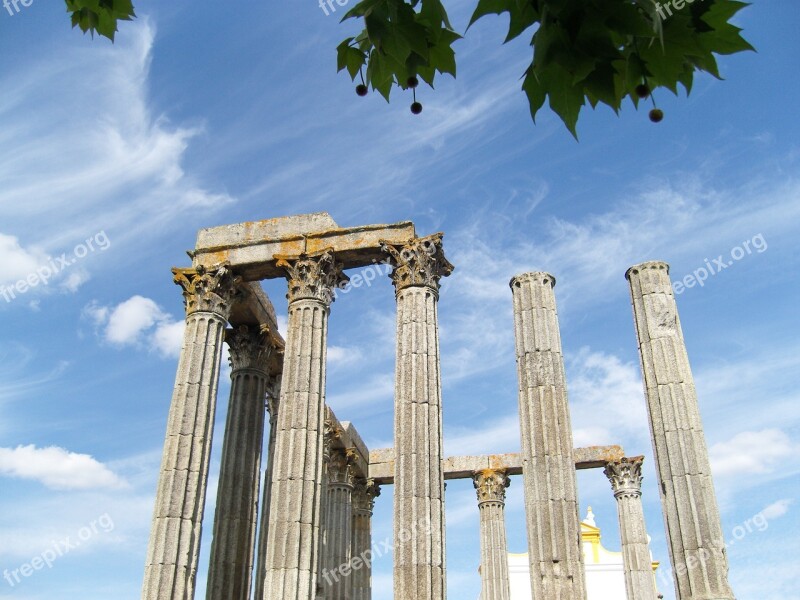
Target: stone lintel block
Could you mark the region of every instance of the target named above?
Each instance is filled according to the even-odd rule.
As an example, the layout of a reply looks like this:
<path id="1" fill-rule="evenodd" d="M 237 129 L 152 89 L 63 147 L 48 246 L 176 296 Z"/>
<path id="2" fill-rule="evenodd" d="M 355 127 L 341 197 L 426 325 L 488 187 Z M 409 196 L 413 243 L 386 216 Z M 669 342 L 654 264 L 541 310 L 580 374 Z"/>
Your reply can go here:
<path id="1" fill-rule="evenodd" d="M 508 475 L 522 475 L 522 456 L 516 453 L 475 456 L 455 456 L 444 458 L 441 463 L 445 480 L 454 479 L 467 479 L 472 478 L 475 472 L 487 469 L 505 469 Z M 593 446 L 573 449 L 576 469 L 604 468 L 608 462 L 619 460 L 625 456 L 623 448 L 617 444 L 608 446 Z M 369 477 L 373 479 L 380 484 L 392 484 L 394 479 L 394 471 L 395 455 L 393 447 L 369 451 Z"/>
<path id="2" fill-rule="evenodd" d="M 275 256 L 292 257 L 315 254 L 329 248 L 345 269 L 361 267 L 383 261 L 386 255 L 381 248 L 381 240 L 396 245 L 402 245 L 416 237 L 414 225 L 410 222 L 341 228 L 325 213 L 312 214 L 250 222 L 204 229 L 199 232 L 195 250 L 190 253 L 193 259 L 193 266 L 211 266 L 228 260 L 232 269 L 246 281 L 285 277 L 284 270 L 277 267 Z"/>

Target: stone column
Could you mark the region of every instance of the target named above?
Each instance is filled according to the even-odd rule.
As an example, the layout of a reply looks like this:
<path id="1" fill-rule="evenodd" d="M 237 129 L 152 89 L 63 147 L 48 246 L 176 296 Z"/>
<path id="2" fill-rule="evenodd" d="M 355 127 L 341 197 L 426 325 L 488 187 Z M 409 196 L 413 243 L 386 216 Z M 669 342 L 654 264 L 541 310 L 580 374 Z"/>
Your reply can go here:
<path id="1" fill-rule="evenodd" d="M 266 406 L 269 417 L 269 428 L 267 464 L 263 480 L 263 493 L 259 526 L 257 549 L 256 566 L 254 570 L 255 588 L 254 600 L 266 600 L 264 594 L 264 579 L 266 575 L 266 556 L 269 537 L 269 521 L 272 477 L 274 461 L 277 419 L 280 402 L 280 380 L 273 384 L 273 389 L 269 391 Z"/>
<path id="2" fill-rule="evenodd" d="M 316 600 L 326 600 L 327 587 L 324 577 L 326 570 L 335 569 L 338 565 L 330 567 L 332 560 L 329 555 L 328 540 L 331 533 L 328 528 L 328 504 L 330 499 L 329 472 L 334 452 L 333 448 L 334 442 L 341 437 L 342 431 L 339 427 L 335 426 L 330 409 L 326 405 L 325 414 L 323 443 L 322 488 L 322 493 L 320 501 L 320 519 L 319 558 Z"/>
<path id="3" fill-rule="evenodd" d="M 604 471 L 610 481 L 617 503 L 618 517 L 625 575 L 625 583 L 628 600 L 657 600 L 657 593 L 651 555 L 649 549 L 643 509 L 641 499 L 641 472 L 643 457 L 639 456 L 608 463 Z"/>
<path id="4" fill-rule="evenodd" d="M 562 352 L 554 292 L 555 278 L 548 273 L 536 272 L 515 276 L 510 282 L 513 298 L 519 395 L 523 476 L 532 592 L 533 598 L 552 600 L 582 600 L 586 598 L 583 558 L 580 535 L 573 443 Z"/>
<path id="5" fill-rule="evenodd" d="M 290 600 L 311 600 L 315 595 L 319 562 L 324 424 L 327 321 L 334 288 L 347 281 L 330 250 L 314 256 L 278 260 L 278 266 L 286 270 L 289 281 L 289 316 L 281 390 L 281 407 L 278 416 L 269 518 L 269 540 L 265 564 L 264 598 Z"/>
<path id="6" fill-rule="evenodd" d="M 193 598 L 206 490 L 223 338 L 237 282 L 226 264 L 210 269 L 173 269 L 174 281 L 182 287 L 187 316 L 186 325 L 169 415 L 146 562 L 142 593 L 142 600 L 189 600 Z"/>
<path id="7" fill-rule="evenodd" d="M 269 340 L 263 331 L 243 326 L 227 331 L 226 338 L 230 348 L 231 377 L 232 383 L 224 437 L 206 596 L 207 600 L 248 600 L 250 596 L 257 519 L 258 497 L 257 483 L 260 479 L 260 463 L 264 429 L 265 396 L 268 377 L 267 366 L 270 350 Z"/>
<path id="8" fill-rule="evenodd" d="M 353 512 L 351 564 L 353 573 L 352 600 L 372 600 L 372 586 L 371 579 L 373 554 L 372 549 L 371 520 L 374 508 L 375 498 L 380 495 L 380 487 L 371 479 L 360 479 L 355 481 L 353 496 Z"/>
<path id="9" fill-rule="evenodd" d="M 325 550 L 325 557 L 322 576 L 323 596 L 326 600 L 350 600 L 352 596 L 352 574 L 348 567 L 351 561 L 352 539 L 352 519 L 353 515 L 352 496 L 354 480 L 353 465 L 353 449 L 343 450 L 333 450 L 328 469 L 328 496 L 326 502 L 326 513 L 325 526 L 327 534 Z"/>
<path id="10" fill-rule="evenodd" d="M 446 597 L 444 492 L 441 462 L 442 454 L 442 409 L 437 307 L 440 278 L 451 273 L 454 267 L 445 259 L 441 244 L 442 233 L 423 238 L 417 238 L 400 247 L 382 244 L 392 261 L 393 269 L 391 277 L 396 289 L 397 309 L 397 345 L 395 387 L 395 446 L 396 454 L 394 488 L 394 600 L 442 600 Z"/>
<path id="11" fill-rule="evenodd" d="M 728 579 L 728 564 L 698 402 L 670 280 L 668 264 L 661 262 L 648 262 L 629 268 L 625 276 L 629 281 L 657 472 L 677 597 L 681 600 L 729 600 L 734 598 Z"/>
<path id="12" fill-rule="evenodd" d="M 473 482 L 476 489 L 480 516 L 481 575 L 482 587 L 481 600 L 510 600 L 510 593 L 507 540 L 504 514 L 505 490 L 511 482 L 504 470 L 484 470 L 474 474 Z"/>

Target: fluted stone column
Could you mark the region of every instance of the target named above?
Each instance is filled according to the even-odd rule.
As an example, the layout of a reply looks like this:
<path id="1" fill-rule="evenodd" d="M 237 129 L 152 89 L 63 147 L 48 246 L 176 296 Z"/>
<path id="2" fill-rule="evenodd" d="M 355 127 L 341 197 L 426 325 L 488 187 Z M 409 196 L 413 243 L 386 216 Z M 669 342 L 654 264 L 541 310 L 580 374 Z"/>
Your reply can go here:
<path id="1" fill-rule="evenodd" d="M 211 269 L 173 269 L 174 281 L 182 287 L 187 316 L 186 325 L 169 415 L 146 562 L 142 593 L 142 600 L 190 600 L 194 593 L 210 455 L 223 337 L 232 302 L 236 292 L 236 279 L 225 264 Z"/>
<path id="2" fill-rule="evenodd" d="M 224 437 L 206 596 L 207 600 L 248 600 L 250 596 L 258 506 L 258 486 L 253 484 L 260 481 L 261 450 L 263 445 L 265 401 L 268 376 L 267 362 L 271 348 L 265 332 L 242 326 L 227 331 L 226 338 L 230 348 L 231 377 L 232 383 Z"/>
<path id="3" fill-rule="evenodd" d="M 391 277 L 396 289 L 397 309 L 397 345 L 395 387 L 395 411 L 394 570 L 394 600 L 442 600 L 446 597 L 444 492 L 441 462 L 442 454 L 442 409 L 437 307 L 440 278 L 451 273 L 454 267 L 445 259 L 441 245 L 442 233 L 424 238 L 417 238 L 402 246 L 383 245 L 393 265 Z"/>
<path id="4" fill-rule="evenodd" d="M 277 265 L 286 270 L 289 281 L 289 316 L 281 390 L 281 406 L 278 416 L 269 518 L 269 540 L 265 564 L 264 598 L 288 600 L 311 600 L 315 596 L 319 562 L 323 452 L 327 326 L 327 321 L 334 288 L 347 281 L 331 252 L 327 251 L 315 256 L 279 260 Z"/>
<path id="5" fill-rule="evenodd" d="M 575 465 L 563 359 L 554 292 L 555 278 L 548 273 L 536 272 L 515 276 L 510 282 L 513 298 L 519 394 L 523 475 L 532 593 L 536 600 L 582 600 L 586 598 L 583 558 L 580 536 Z"/>
<path id="6" fill-rule="evenodd" d="M 626 591 L 628 600 L 657 600 L 657 594 L 651 556 L 649 549 L 643 509 L 641 499 L 641 487 L 642 477 L 641 472 L 643 457 L 637 456 L 608 463 L 604 471 L 611 483 L 612 489 L 617 502 L 618 517 L 623 558 Z"/>
<path id="7" fill-rule="evenodd" d="M 329 555 L 328 541 L 330 533 L 328 526 L 328 510 L 331 491 L 329 484 L 329 472 L 334 454 L 333 445 L 341 436 L 343 432 L 339 427 L 335 426 L 329 407 L 325 407 L 325 414 L 323 442 L 322 491 L 320 502 L 320 520 L 319 557 L 316 600 L 327 600 L 328 585 L 330 585 L 330 574 L 327 585 L 324 576 L 328 570 L 335 569 L 338 565 L 330 567 L 332 561 Z"/>
<path id="8" fill-rule="evenodd" d="M 631 267 L 626 273 L 629 283 L 655 457 L 677 597 L 681 600 L 731 600 L 734 596 L 728 581 L 728 563 L 697 397 L 669 276 L 669 266 L 662 262 L 648 262 Z"/>
<path id="9" fill-rule="evenodd" d="M 473 482 L 476 489 L 480 516 L 481 578 L 482 585 L 481 600 L 510 600 L 510 591 L 507 540 L 504 514 L 505 490 L 510 485 L 510 480 L 504 470 L 486 470 L 475 473 Z"/>
<path id="10" fill-rule="evenodd" d="M 269 542 L 269 519 L 272 477 L 274 461 L 277 418 L 280 402 L 280 381 L 276 381 L 268 393 L 266 406 L 269 417 L 269 431 L 267 451 L 267 464 L 263 480 L 263 487 L 256 556 L 256 566 L 254 570 L 254 577 L 255 581 L 254 596 L 255 600 L 265 600 L 264 591 L 264 580 L 266 573 L 266 560 L 267 546 Z"/>
<path id="11" fill-rule="evenodd" d="M 328 468 L 328 497 L 326 503 L 326 515 L 325 526 L 327 534 L 322 581 L 324 589 L 323 597 L 327 600 L 350 600 L 353 580 L 351 571 L 346 567 L 350 566 L 352 546 L 352 525 L 353 515 L 352 494 L 354 485 L 353 458 L 354 449 L 334 450 Z"/>
<path id="12" fill-rule="evenodd" d="M 359 479 L 355 481 L 353 493 L 353 509 L 351 566 L 352 570 L 352 600 L 372 600 L 372 586 L 371 579 L 373 554 L 372 549 L 371 520 L 374 508 L 375 498 L 380 495 L 380 487 L 371 479 Z"/>

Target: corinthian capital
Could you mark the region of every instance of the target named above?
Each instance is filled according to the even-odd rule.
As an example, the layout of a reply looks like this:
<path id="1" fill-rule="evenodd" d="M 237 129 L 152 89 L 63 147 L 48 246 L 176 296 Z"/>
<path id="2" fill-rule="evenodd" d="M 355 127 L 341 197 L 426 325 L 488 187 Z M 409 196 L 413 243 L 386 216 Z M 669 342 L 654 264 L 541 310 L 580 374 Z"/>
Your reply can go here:
<path id="1" fill-rule="evenodd" d="M 442 247 L 442 232 L 422 238 L 416 238 L 403 245 L 398 246 L 385 242 L 381 242 L 382 249 L 389 255 L 393 269 L 390 275 L 397 292 L 411 286 L 422 286 L 430 288 L 438 293 L 440 279 L 450 275 L 455 267 L 445 258 Z"/>
<path id="2" fill-rule="evenodd" d="M 268 333 L 262 329 L 258 329 L 243 325 L 233 329 L 227 329 L 225 339 L 229 346 L 229 361 L 233 371 L 244 369 L 256 369 L 266 374 L 268 361 L 272 350 Z"/>
<path id="3" fill-rule="evenodd" d="M 240 281 L 240 277 L 234 276 L 227 263 L 223 263 L 207 269 L 201 265 L 195 268 L 173 268 L 174 281 L 177 285 L 181 286 L 187 315 L 197 312 L 212 312 L 226 319 L 229 315 L 232 301 L 237 293 L 237 285 Z"/>
<path id="4" fill-rule="evenodd" d="M 277 257 L 277 266 L 285 270 L 289 284 L 287 297 L 290 303 L 302 299 L 311 299 L 320 301 L 329 306 L 334 300 L 333 289 L 341 287 L 350 280 L 342 271 L 342 265 L 337 262 L 331 250 L 326 250 L 318 254 L 311 256 L 303 255 L 299 257 Z"/>
<path id="5" fill-rule="evenodd" d="M 365 479 L 360 478 L 355 480 L 354 485 L 354 489 L 352 499 L 354 514 L 366 516 L 371 516 L 374 508 L 375 500 L 380 494 L 380 487 L 372 478 Z"/>
<path id="6" fill-rule="evenodd" d="M 332 451 L 331 458 L 328 468 L 328 481 L 329 485 L 347 486 L 353 486 L 355 474 L 353 470 L 355 454 L 355 449 L 349 448 L 347 449 L 337 449 Z"/>
<path id="7" fill-rule="evenodd" d="M 505 503 L 505 490 L 510 484 L 510 480 L 505 470 L 499 470 L 487 469 L 475 473 L 473 477 L 473 482 L 477 492 L 477 496 L 479 505 L 488 502 L 492 502 Z"/>
<path id="8" fill-rule="evenodd" d="M 636 457 L 626 457 L 619 460 L 607 463 L 604 472 L 611 483 L 612 489 L 616 498 L 625 497 L 637 497 L 641 496 L 641 487 L 642 477 L 641 472 L 644 456 L 638 456 Z"/>

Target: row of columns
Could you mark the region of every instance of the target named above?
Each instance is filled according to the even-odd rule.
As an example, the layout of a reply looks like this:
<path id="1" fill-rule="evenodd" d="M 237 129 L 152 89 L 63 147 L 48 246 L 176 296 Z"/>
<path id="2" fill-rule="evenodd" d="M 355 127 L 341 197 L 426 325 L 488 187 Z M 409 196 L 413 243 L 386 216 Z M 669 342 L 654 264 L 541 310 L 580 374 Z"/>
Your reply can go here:
<path id="1" fill-rule="evenodd" d="M 354 535 L 363 540 L 364 513 L 356 527 L 352 498 L 355 487 L 346 458 L 327 456 L 325 445 L 325 375 L 328 316 L 334 290 L 348 280 L 330 250 L 310 256 L 277 260 L 289 281 L 289 323 L 280 390 L 270 413 L 270 458 L 264 493 L 259 544 L 255 540 L 264 403 L 269 382 L 264 363 L 271 349 L 264 331 L 245 328 L 225 331 L 239 281 L 227 267 L 174 270 L 175 280 L 182 287 L 188 316 L 168 423 L 142 595 L 143 599 L 192 599 L 199 551 L 222 340 L 226 336 L 231 347 L 232 385 L 217 505 L 208 589 L 208 599 L 248 600 L 255 545 L 260 549 L 256 566 L 257 598 L 368 597 L 368 585 L 349 578 L 346 586 L 322 584 L 321 569 L 352 561 Z M 397 346 L 395 387 L 395 599 L 444 600 L 446 594 L 441 389 L 437 304 L 440 278 L 452 272 L 438 234 L 400 245 L 382 244 L 394 267 L 391 275 L 397 298 Z M 727 581 L 727 564 L 697 402 L 666 266 L 662 263 L 644 263 L 628 272 L 672 565 L 699 563 L 700 569 L 674 569 L 679 599 L 733 599 Z M 526 514 L 533 598 L 581 600 L 586 596 L 569 411 L 552 275 L 530 272 L 512 279 Z M 503 475 L 483 473 L 474 480 L 481 500 L 481 524 L 487 559 L 485 593 L 503 599 L 502 568 L 498 562 L 501 534 Z M 638 496 L 630 490 L 635 461 L 606 468 L 620 482 L 617 496 L 621 522 L 638 522 Z M 643 520 L 625 532 L 631 568 L 625 579 L 629 589 L 643 590 Z"/>
<path id="2" fill-rule="evenodd" d="M 657 594 L 641 500 L 641 466 L 644 458 L 640 456 L 607 463 L 604 471 L 610 482 L 617 502 L 627 600 L 656 600 Z M 476 490 L 480 516 L 481 587 L 481 600 L 510 600 L 510 592 L 506 530 L 504 517 L 505 491 L 511 481 L 503 469 L 488 469 L 474 473 L 473 480 Z"/>

